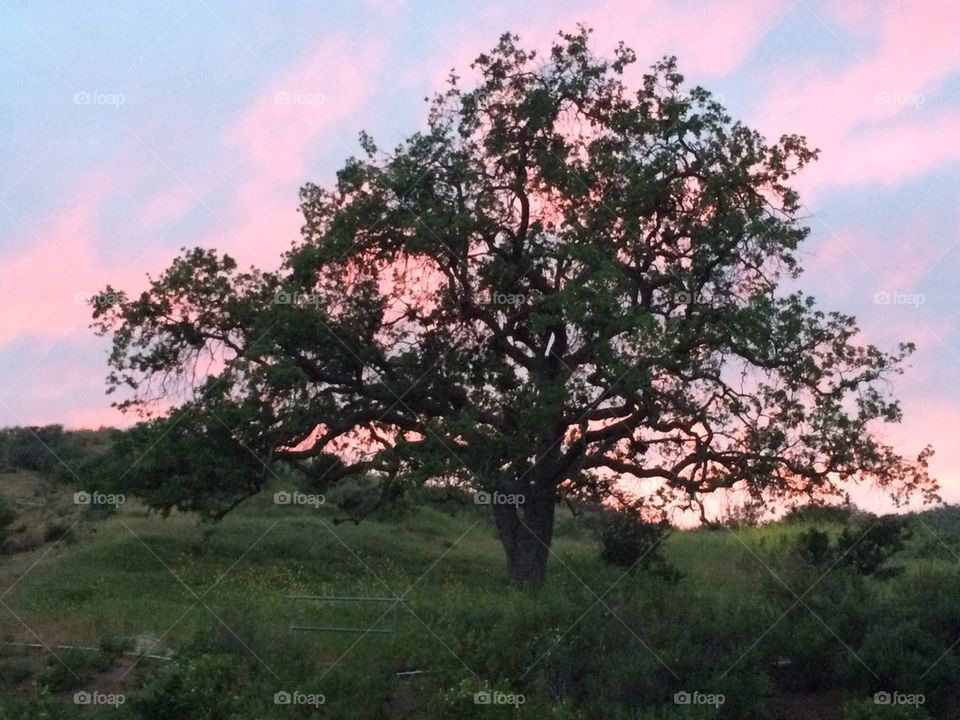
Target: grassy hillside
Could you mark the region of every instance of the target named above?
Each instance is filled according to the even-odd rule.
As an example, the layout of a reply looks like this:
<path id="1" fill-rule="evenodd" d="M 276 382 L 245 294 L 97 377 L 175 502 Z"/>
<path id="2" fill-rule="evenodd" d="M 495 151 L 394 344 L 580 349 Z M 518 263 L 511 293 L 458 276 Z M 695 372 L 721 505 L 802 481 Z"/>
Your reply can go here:
<path id="1" fill-rule="evenodd" d="M 663 544 L 664 555 L 683 575 L 678 582 L 601 563 L 596 542 L 584 519 L 561 513 L 547 587 L 534 597 L 506 586 L 502 553 L 486 508 L 455 502 L 426 504 L 391 517 L 341 523 L 336 508 L 274 504 L 271 493 L 256 498 L 214 527 L 188 516 L 151 516 L 132 499 L 110 515 L 73 503 L 74 488 L 26 470 L 0 475 L 0 492 L 17 507 L 0 563 L 0 718 L 109 716 L 143 718 L 476 718 L 503 715 L 536 718 L 956 718 L 960 618 L 960 515 L 948 509 L 910 518 L 907 544 L 873 573 L 849 561 L 868 562 L 871 525 L 821 517 L 760 527 L 673 532 Z M 287 595 L 404 598 L 400 604 L 290 602 Z M 293 622 L 373 630 L 367 633 L 290 630 Z M 818 560 L 814 526 L 841 550 Z M 121 706 L 75 704 L 77 692 L 106 701 L 123 694 Z M 845 527 L 862 533 L 852 546 L 842 546 Z M 873 702 L 876 692 L 898 693 L 888 705 Z M 274 702 L 280 692 L 291 693 L 292 705 Z"/>

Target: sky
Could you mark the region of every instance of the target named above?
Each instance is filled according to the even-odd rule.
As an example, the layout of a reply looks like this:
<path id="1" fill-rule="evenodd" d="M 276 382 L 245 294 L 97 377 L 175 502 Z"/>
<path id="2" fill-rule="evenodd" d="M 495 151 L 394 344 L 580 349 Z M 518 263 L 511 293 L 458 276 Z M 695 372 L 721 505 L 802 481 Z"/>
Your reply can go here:
<path id="1" fill-rule="evenodd" d="M 784 133 L 803 133 L 822 156 L 797 179 L 812 234 L 800 253 L 806 270 L 799 284 L 825 307 L 857 315 L 865 340 L 887 349 L 911 339 L 919 349 L 891 389 L 903 401 L 904 423 L 882 429 L 886 439 L 911 456 L 929 442 L 938 451 L 931 464 L 947 500 L 960 502 L 960 339 L 956 331 L 960 246 L 960 2 L 940 1 L 791 0 L 538 2 L 410 0 L 246 2 L 235 0 L 174 0 L 167 2 L 0 2 L 0 426 L 60 423 L 73 428 L 129 424 L 104 395 L 108 340 L 93 335 L 86 299 L 109 284 L 135 294 L 166 267 L 181 247 L 214 247 L 248 264 L 271 268 L 299 232 L 298 189 L 305 181 L 328 185 L 347 156 L 359 153 L 358 132 L 365 129 L 385 148 L 424 126 L 427 96 L 441 89 L 452 67 L 469 83 L 469 62 L 509 29 L 530 47 L 547 47 L 558 30 L 573 30 L 580 21 L 594 28 L 594 49 L 608 55 L 622 39 L 646 66 L 671 53 L 689 82 L 712 90 L 733 115 L 773 139 Z"/>

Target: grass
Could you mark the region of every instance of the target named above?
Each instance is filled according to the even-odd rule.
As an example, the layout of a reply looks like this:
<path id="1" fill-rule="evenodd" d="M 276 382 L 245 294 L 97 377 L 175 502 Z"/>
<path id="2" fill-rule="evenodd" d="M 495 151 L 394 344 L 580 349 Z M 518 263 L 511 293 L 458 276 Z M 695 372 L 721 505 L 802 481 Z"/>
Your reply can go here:
<path id="1" fill-rule="evenodd" d="M 155 678 L 173 683 L 163 661 L 130 659 L 102 668 L 84 658 L 84 651 L 56 651 L 56 646 L 96 647 L 109 638 L 122 638 L 131 647 L 161 655 L 239 658 L 249 675 L 235 692 L 249 695 L 263 718 L 278 710 L 266 696 L 282 689 L 324 693 L 329 718 L 400 717 L 444 717 L 491 710 L 464 700 L 485 687 L 523 687 L 529 700 L 518 711 L 529 717 L 591 718 L 589 707 L 642 706 L 644 698 L 676 685 L 666 671 L 705 687 L 723 688 L 732 699 L 722 711 L 758 718 L 775 706 L 782 717 L 804 717 L 781 705 L 794 690 L 751 689 L 740 694 L 765 698 L 767 711 L 735 706 L 739 688 L 769 669 L 779 650 L 769 642 L 790 643 L 798 627 L 815 634 L 834 652 L 844 652 L 781 586 L 783 547 L 810 525 L 780 523 L 758 528 L 701 530 L 671 533 L 663 552 L 685 577 L 676 585 L 600 563 L 596 543 L 564 509 L 552 551 L 547 587 L 535 597 L 506 585 L 503 553 L 485 509 L 419 507 L 392 518 L 339 524 L 336 509 L 273 505 L 271 491 L 259 496 L 213 527 L 183 515 L 155 517 L 131 500 L 113 514 L 93 521 L 70 503 L 71 488 L 46 486 L 28 472 L 0 477 L 3 493 L 22 501 L 12 543 L 54 522 L 71 530 L 74 542 L 33 539 L 34 548 L 0 557 L 0 639 L 7 643 L 43 643 L 60 657 L 42 671 L 14 645 L 0 651 L 0 685 L 25 698 L 38 679 L 55 693 L 106 686 L 132 693 Z M 286 595 L 404 597 L 394 633 L 290 632 L 291 608 Z M 908 577 L 934 577 L 957 586 L 957 559 L 943 549 L 958 539 L 956 517 L 931 517 L 937 542 L 918 532 L 901 559 Z M 365 628 L 376 622 L 382 607 L 359 604 L 304 604 L 300 611 L 310 622 Z M 821 582 L 824 597 L 814 594 L 805 600 L 812 608 L 848 597 L 858 585 Z M 624 718 L 691 717 L 683 707 L 615 716 Z M 879 581 L 865 580 L 865 591 L 894 604 L 897 593 Z M 943 601 L 949 616 L 958 603 L 931 590 L 923 602 Z M 853 635 L 861 631 L 857 620 L 839 616 L 835 623 Z M 610 682 L 589 675 L 605 668 L 604 648 L 610 648 Z M 192 668 L 190 673 L 219 672 L 214 668 Z M 286 718 L 309 708 L 286 708 Z M 43 683 L 44 672 L 57 680 Z"/>

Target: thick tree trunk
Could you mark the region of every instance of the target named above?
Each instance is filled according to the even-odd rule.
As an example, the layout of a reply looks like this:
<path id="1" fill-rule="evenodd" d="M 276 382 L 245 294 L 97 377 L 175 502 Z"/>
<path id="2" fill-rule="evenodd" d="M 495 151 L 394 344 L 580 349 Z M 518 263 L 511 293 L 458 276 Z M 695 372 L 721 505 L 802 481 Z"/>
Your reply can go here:
<path id="1" fill-rule="evenodd" d="M 523 504 L 514 504 L 497 501 L 505 499 L 503 495 L 498 498 L 496 494 L 492 495 L 494 515 L 500 538 L 506 554 L 509 580 L 518 585 L 533 588 L 539 587 L 545 579 L 555 515 L 555 492 L 551 489 L 538 491 L 527 486 Z"/>

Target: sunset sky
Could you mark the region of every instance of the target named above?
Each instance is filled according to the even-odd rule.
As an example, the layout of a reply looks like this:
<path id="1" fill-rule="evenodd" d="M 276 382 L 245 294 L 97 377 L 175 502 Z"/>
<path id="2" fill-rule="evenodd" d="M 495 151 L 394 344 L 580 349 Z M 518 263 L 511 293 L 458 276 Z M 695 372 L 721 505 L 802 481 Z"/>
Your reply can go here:
<path id="1" fill-rule="evenodd" d="M 955 330 L 960 303 L 960 202 L 960 5 L 952 0 L 919 2 L 734 0 L 730 2 L 463 2 L 382 0 L 266 3 L 207 0 L 144 4 L 129 2 L 0 2 L 0 426 L 59 422 L 73 428 L 127 423 L 103 392 L 108 341 L 94 337 L 84 299 L 109 283 L 133 293 L 145 288 L 146 273 L 159 274 L 182 246 L 214 247 L 248 263 L 272 268 L 298 232 L 297 191 L 305 181 L 328 184 L 345 158 L 358 151 L 357 134 L 363 128 L 387 148 L 424 125 L 426 96 L 440 89 L 454 66 L 469 84 L 469 62 L 508 29 L 538 48 L 580 21 L 593 27 L 595 50 L 608 55 L 621 39 L 636 50 L 642 67 L 673 53 L 688 81 L 715 92 L 733 115 L 772 138 L 792 131 L 806 135 L 822 156 L 798 181 L 813 233 L 801 254 L 806 268 L 800 287 L 816 296 L 823 307 L 856 314 L 868 341 L 889 349 L 902 339 L 918 343 L 910 370 L 894 384 L 905 411 L 904 425 L 883 431 L 904 453 L 914 454 L 929 441 L 938 451 L 932 465 L 948 500 L 960 501 L 960 338 Z"/>

